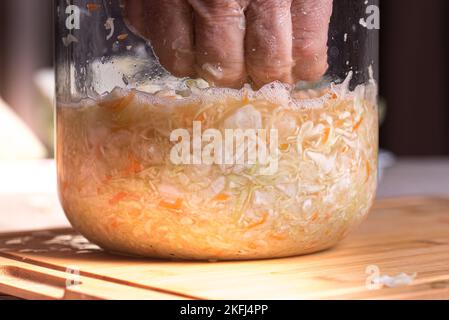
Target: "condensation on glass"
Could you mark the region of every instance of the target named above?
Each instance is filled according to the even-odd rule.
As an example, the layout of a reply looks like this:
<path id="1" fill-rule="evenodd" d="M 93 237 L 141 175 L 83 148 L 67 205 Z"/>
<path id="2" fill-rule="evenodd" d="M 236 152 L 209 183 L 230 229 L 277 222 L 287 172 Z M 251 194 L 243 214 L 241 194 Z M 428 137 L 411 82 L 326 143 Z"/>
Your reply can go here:
<path id="1" fill-rule="evenodd" d="M 124 17 L 121 1 L 80 1 L 58 0 L 56 4 L 57 165 L 60 200 L 67 216 L 75 228 L 90 240 L 109 251 L 151 257 L 194 259 L 248 259 L 282 257 L 310 253 L 332 247 L 365 218 L 373 202 L 377 181 L 378 120 L 377 113 L 377 65 L 378 31 L 375 26 L 377 1 L 335 0 L 329 31 L 328 72 L 315 83 L 300 82 L 293 86 L 276 81 L 256 88 L 250 81 L 239 89 L 215 86 L 201 78 L 176 78 L 160 64 L 151 46 Z"/>

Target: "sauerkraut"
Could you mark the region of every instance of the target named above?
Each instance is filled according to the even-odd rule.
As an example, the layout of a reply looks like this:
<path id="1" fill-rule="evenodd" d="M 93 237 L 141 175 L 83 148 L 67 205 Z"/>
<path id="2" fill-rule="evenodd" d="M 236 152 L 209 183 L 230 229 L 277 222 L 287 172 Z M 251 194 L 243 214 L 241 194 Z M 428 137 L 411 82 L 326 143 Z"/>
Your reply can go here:
<path id="1" fill-rule="evenodd" d="M 60 198 L 67 216 L 75 228 L 92 241 L 110 251 L 149 257 L 193 259 L 245 259 L 283 257 L 319 251 L 333 246 L 366 216 L 372 204 L 376 187 L 378 132 L 377 110 L 373 90 L 368 84 L 349 91 L 347 83 L 331 85 L 319 90 L 297 90 L 279 83 L 273 83 L 254 92 L 249 86 L 240 90 L 209 88 L 201 81 L 190 80 L 174 85 L 155 83 L 138 90 L 116 89 L 105 95 L 75 103 L 59 104 L 57 108 L 57 155 Z M 260 162 L 231 163 L 175 162 L 172 158 L 176 142 L 170 137 L 175 130 L 182 129 L 194 135 L 194 123 L 201 125 L 201 134 L 213 128 L 224 137 L 227 129 L 265 129 L 278 135 L 276 141 L 257 137 L 272 150 L 275 141 L 276 168 L 268 174 L 262 172 Z M 249 144 L 243 147 L 248 157 Z"/>

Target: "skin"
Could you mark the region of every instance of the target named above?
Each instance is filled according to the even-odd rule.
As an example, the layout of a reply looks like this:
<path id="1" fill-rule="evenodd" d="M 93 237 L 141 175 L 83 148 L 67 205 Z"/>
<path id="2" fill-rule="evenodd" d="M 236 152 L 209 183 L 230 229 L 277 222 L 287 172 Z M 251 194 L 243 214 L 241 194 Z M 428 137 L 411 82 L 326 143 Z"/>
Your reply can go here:
<path id="1" fill-rule="evenodd" d="M 318 81 L 327 70 L 327 47 L 329 23 L 332 12 L 332 0 L 125 0 L 125 15 L 130 26 L 143 37 L 150 41 L 163 66 L 176 77 L 200 77 L 217 86 L 238 88 L 250 80 L 258 87 L 276 80 L 292 84 L 300 80 L 307 81 Z"/>

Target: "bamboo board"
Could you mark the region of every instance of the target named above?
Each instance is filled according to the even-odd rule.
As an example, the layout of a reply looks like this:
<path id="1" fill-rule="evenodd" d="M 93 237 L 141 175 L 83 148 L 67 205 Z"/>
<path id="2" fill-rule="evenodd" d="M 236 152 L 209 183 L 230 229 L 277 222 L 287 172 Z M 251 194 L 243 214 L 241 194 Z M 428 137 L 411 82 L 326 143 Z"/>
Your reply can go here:
<path id="1" fill-rule="evenodd" d="M 330 250 L 312 255 L 282 259 L 239 262 L 198 262 L 151 260 L 114 256 L 98 250 L 75 249 L 68 243 L 53 243 L 54 236 L 70 239 L 77 234 L 72 230 L 54 230 L 41 232 L 0 235 L 0 292 L 25 299 L 263 299 L 449 299 L 449 199 L 411 198 L 382 200 L 378 202 L 363 225 L 338 246 Z M 374 288 L 367 286 L 367 268 L 378 270 L 380 275 L 418 274 L 412 283 L 393 288 Z"/>

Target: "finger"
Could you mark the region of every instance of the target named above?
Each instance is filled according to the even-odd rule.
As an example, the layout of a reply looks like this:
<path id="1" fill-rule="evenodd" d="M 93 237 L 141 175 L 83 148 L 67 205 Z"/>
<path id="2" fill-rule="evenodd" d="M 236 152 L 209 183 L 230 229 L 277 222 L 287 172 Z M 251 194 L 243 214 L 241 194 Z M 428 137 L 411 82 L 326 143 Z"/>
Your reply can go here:
<path id="1" fill-rule="evenodd" d="M 145 36 L 145 31 L 146 27 L 144 11 L 144 0 L 124 0 L 124 9 L 125 17 L 127 21 L 128 25 L 133 31 L 142 36 Z"/>
<path id="2" fill-rule="evenodd" d="M 241 87 L 244 83 L 246 78 L 244 48 L 245 30 L 245 22 L 244 7 L 242 7 L 242 1 L 230 0 L 188 0 L 194 9 L 195 31 L 196 67 L 198 75 L 217 86 L 236 87 Z"/>
<path id="3" fill-rule="evenodd" d="M 182 77 L 189 77 L 195 75 L 194 66 L 195 57 L 194 53 L 193 42 L 192 9 L 186 0 L 144 0 L 142 11 L 144 14 L 145 23 L 144 28 L 144 35 L 151 43 L 156 55 L 164 67 L 175 76 Z"/>
<path id="4" fill-rule="evenodd" d="M 327 58 L 327 48 L 329 24 L 332 12 L 332 0 L 293 0 L 292 5 L 293 37 L 293 56 L 294 62 L 293 75 L 295 80 L 312 81 L 318 80 L 326 71 L 328 67 Z"/>
<path id="5" fill-rule="evenodd" d="M 246 46 L 247 70 L 254 83 L 258 86 L 277 80 L 288 83 L 292 82 L 291 72 L 293 64 L 292 55 L 292 31 L 291 8 L 291 0 L 253 0 L 248 7 L 247 16 L 247 31 Z"/>

